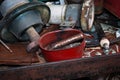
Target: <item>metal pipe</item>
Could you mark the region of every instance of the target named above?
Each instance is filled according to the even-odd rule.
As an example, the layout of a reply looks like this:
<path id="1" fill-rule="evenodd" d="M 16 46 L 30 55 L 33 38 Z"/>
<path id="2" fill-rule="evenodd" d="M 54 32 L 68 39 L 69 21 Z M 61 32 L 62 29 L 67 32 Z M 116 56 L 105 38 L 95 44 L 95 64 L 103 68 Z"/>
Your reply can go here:
<path id="1" fill-rule="evenodd" d="M 65 17 L 66 7 L 68 5 L 48 5 L 51 11 L 51 14 L 50 19 L 48 23 L 53 24 L 60 24 L 65 21 Z"/>
<path id="2" fill-rule="evenodd" d="M 83 37 L 83 34 L 80 33 L 78 34 L 68 38 L 55 43 L 48 46 L 47 49 L 51 50 L 60 48 L 67 45 L 80 40 L 83 39 L 84 35 Z"/>
<path id="3" fill-rule="evenodd" d="M 51 11 L 50 19 L 48 23 L 51 24 L 60 24 L 60 26 L 67 26 L 71 27 L 73 25 L 71 24 L 76 24 L 76 26 L 80 26 L 80 17 L 82 9 L 82 5 L 78 4 L 74 4 L 64 5 L 54 5 L 48 4 L 49 7 Z M 77 25 L 76 23 L 77 21 Z M 74 12 L 76 13 L 73 13 Z"/>
<path id="4" fill-rule="evenodd" d="M 30 41 L 37 41 L 38 40 L 40 36 L 33 27 L 30 27 L 30 28 L 26 30 L 26 32 L 28 35 L 30 39 Z"/>

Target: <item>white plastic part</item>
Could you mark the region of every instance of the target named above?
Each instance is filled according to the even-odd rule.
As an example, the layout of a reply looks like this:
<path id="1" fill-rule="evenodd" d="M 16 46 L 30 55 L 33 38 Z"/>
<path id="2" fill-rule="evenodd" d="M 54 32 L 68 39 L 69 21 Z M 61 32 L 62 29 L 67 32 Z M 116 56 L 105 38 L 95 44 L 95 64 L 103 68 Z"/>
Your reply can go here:
<path id="1" fill-rule="evenodd" d="M 65 17 L 66 5 L 48 5 L 51 11 L 51 16 L 50 17 L 49 24 L 60 24 L 65 21 Z"/>
<path id="2" fill-rule="evenodd" d="M 104 44 L 107 44 L 109 46 L 110 45 L 110 41 L 106 38 L 103 38 L 100 42 L 101 47 L 104 47 Z"/>
<path id="3" fill-rule="evenodd" d="M 18 7 L 26 3 L 29 3 L 29 0 L 4 0 L 0 7 L 0 10 L 3 16 L 4 16 L 11 11 L 17 7 Z"/>

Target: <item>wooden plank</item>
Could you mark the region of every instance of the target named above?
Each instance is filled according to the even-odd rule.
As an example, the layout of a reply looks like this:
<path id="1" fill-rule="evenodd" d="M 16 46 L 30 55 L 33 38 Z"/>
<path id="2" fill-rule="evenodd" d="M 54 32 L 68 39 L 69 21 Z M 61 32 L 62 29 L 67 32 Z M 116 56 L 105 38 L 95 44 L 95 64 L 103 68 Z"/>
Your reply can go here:
<path id="1" fill-rule="evenodd" d="M 48 80 L 59 79 L 73 79 L 83 77 L 87 77 L 85 76 L 90 77 L 100 75 L 108 74 L 116 72 L 120 73 L 120 54 L 116 54 L 114 55 L 102 56 L 87 58 L 76 59 L 63 61 L 58 62 L 54 62 L 42 64 L 34 65 L 30 66 L 26 66 L 13 69 L 0 71 L 0 79 L 3 80 L 40 80 L 45 79 L 43 80 L 50 79 Z"/>

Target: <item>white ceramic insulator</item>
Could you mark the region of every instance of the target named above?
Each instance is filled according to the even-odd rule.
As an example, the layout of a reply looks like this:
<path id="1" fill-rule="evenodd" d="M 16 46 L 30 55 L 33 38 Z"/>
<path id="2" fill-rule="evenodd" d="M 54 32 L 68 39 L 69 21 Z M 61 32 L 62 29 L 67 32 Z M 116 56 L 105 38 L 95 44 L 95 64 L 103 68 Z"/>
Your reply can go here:
<path id="1" fill-rule="evenodd" d="M 11 11 L 20 6 L 26 3 L 29 3 L 29 0 L 4 0 L 0 7 L 0 10 L 3 16 L 4 16 Z"/>
<path id="2" fill-rule="evenodd" d="M 51 16 L 50 17 L 49 24 L 60 24 L 65 21 L 65 15 L 66 9 L 66 5 L 48 5 L 51 11 Z"/>
<path id="3" fill-rule="evenodd" d="M 109 46 L 110 45 L 110 41 L 106 38 L 103 38 L 100 42 L 101 47 L 104 47 L 104 44 L 107 44 Z"/>

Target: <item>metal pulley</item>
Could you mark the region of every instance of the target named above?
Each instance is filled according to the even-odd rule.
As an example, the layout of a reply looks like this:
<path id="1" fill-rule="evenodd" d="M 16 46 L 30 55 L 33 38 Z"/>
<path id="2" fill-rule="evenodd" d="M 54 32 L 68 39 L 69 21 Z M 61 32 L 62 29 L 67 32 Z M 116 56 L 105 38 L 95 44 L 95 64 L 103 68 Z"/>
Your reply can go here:
<path id="1" fill-rule="evenodd" d="M 84 0 L 83 6 L 82 7 L 81 20 L 81 27 L 83 31 L 90 31 L 92 28 L 93 23 L 94 19 L 95 8 L 94 5 L 94 0 Z"/>
<path id="2" fill-rule="evenodd" d="M 0 30 L 0 37 L 5 41 L 10 42 L 14 42 L 18 40 L 23 41 L 28 40 L 32 42 L 27 46 L 27 50 L 28 52 L 35 51 L 38 49 L 38 40 L 40 37 L 38 33 L 40 32 L 44 24 L 48 22 L 50 13 L 49 7 L 44 4 L 45 3 L 39 2 L 31 2 L 31 3 L 27 0 L 15 0 L 11 1 L 9 0 L 5 0 L 1 5 L 1 10 L 2 10 L 1 12 L 4 17 L 2 21 L 1 20 L 0 28 L 1 32 Z M 2 9 L 6 8 L 5 9 L 5 10 Z M 36 44 L 33 44 L 34 43 Z"/>
<path id="3" fill-rule="evenodd" d="M 2 21 L 0 26 L 1 30 L 0 33 L 0 37 L 4 40 L 8 42 L 13 42 L 19 40 L 24 41 L 29 39 L 30 41 L 34 41 L 32 40 L 31 40 L 31 36 L 28 30 L 31 29 L 35 35 L 38 35 L 39 37 L 38 32 L 42 31 L 41 30 L 43 25 L 48 22 L 49 18 L 50 12 L 49 8 L 43 3 L 41 2 L 30 2 L 27 0 L 17 0 L 9 1 L 11 0 L 7 0 L 3 1 L 3 2 L 0 7 L 1 8 L 1 12 L 4 17 Z"/>

